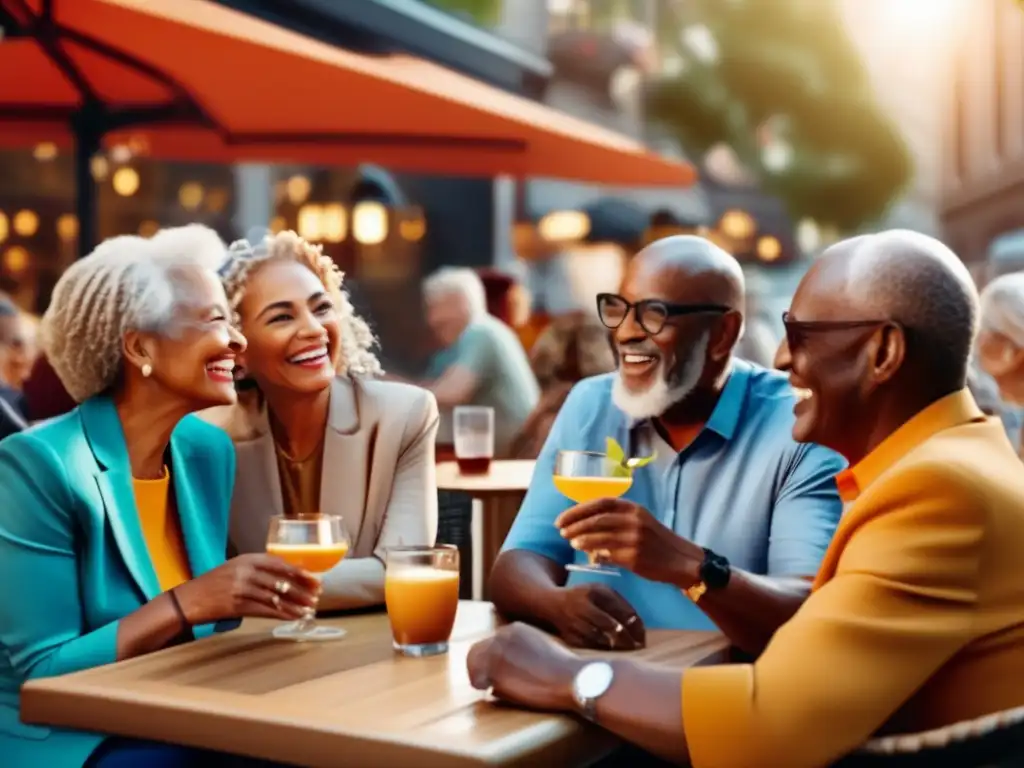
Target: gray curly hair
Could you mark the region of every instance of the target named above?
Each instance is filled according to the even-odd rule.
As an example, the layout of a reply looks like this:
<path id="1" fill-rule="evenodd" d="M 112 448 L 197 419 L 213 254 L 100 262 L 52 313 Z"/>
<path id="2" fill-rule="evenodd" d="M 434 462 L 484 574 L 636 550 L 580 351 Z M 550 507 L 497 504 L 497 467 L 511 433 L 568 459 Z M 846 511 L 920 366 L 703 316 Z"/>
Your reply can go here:
<path id="1" fill-rule="evenodd" d="M 237 313 L 249 279 L 263 265 L 276 260 L 293 261 L 311 270 L 319 279 L 334 303 L 335 311 L 340 321 L 342 354 L 338 364 L 338 373 L 359 377 L 373 377 L 383 372 L 378 359 L 373 351 L 377 341 L 366 321 L 356 313 L 348 293 L 342 288 L 344 275 L 331 258 L 322 252 L 322 247 L 311 244 L 292 231 L 284 231 L 277 234 L 267 234 L 256 245 L 245 239 L 237 241 L 229 247 L 227 259 L 219 270 L 230 307 L 235 314 L 236 325 L 239 321 Z"/>
<path id="2" fill-rule="evenodd" d="M 119 236 L 104 241 L 89 255 L 70 266 L 58 280 L 40 326 L 42 348 L 49 362 L 71 397 L 79 402 L 106 391 L 116 383 L 123 364 L 123 335 L 130 330 L 173 334 L 176 328 L 175 317 L 183 304 L 190 302 L 192 281 L 186 274 L 189 268 L 215 269 L 223 259 L 225 245 L 214 231 L 200 224 L 161 230 L 150 239 L 134 236 Z"/>

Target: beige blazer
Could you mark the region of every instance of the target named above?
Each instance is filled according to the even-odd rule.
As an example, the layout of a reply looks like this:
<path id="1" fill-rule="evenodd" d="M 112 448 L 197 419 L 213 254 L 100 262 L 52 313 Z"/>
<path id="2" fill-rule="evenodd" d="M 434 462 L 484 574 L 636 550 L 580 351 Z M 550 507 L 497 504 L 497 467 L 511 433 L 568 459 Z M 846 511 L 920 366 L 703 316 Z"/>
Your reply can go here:
<path id="1" fill-rule="evenodd" d="M 437 496 L 435 470 L 435 438 L 438 425 L 438 409 L 433 394 L 417 386 L 376 380 L 355 380 L 340 375 L 333 383 L 324 447 L 320 503 L 321 513 L 342 515 L 353 545 L 347 558 L 324 577 L 321 607 L 327 610 L 381 604 L 384 598 L 384 558 L 387 547 L 435 543 L 437 531 Z M 237 553 L 264 551 L 270 516 L 284 514 L 276 455 L 265 406 L 257 410 L 240 406 L 207 410 L 202 416 L 226 430 L 235 443 L 237 460 L 236 481 L 231 507 L 230 542 Z"/>

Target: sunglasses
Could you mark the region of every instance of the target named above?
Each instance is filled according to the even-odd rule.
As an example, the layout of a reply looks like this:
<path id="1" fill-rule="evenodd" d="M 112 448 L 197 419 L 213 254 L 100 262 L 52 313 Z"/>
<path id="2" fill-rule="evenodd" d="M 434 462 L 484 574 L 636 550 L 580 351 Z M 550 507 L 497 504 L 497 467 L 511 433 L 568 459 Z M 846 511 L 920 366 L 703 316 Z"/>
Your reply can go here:
<path id="1" fill-rule="evenodd" d="M 663 329 L 669 318 L 674 317 L 707 313 L 722 314 L 729 312 L 732 308 L 724 305 L 716 304 L 681 304 L 652 299 L 645 299 L 632 303 L 620 295 L 600 292 L 597 296 L 597 306 L 600 319 L 603 325 L 610 330 L 615 330 L 623 324 L 631 311 L 635 313 L 636 320 L 643 330 L 650 335 L 656 335 Z"/>
<path id="2" fill-rule="evenodd" d="M 800 321 L 791 319 L 789 311 L 782 313 L 782 319 L 785 330 L 787 343 L 791 351 L 805 342 L 808 335 L 878 327 L 896 324 L 891 320 L 874 319 L 870 320 L 828 321 Z"/>

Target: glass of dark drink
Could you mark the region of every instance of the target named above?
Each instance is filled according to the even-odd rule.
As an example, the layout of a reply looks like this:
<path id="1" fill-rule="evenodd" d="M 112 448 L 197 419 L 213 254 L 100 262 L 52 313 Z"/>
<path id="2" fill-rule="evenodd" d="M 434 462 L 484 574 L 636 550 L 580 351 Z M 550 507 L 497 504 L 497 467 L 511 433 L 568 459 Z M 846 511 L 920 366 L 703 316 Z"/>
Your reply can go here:
<path id="1" fill-rule="evenodd" d="M 461 473 L 469 475 L 486 474 L 489 470 L 494 453 L 494 408 L 480 406 L 459 406 L 454 409 L 453 422 L 454 448 L 458 465 Z"/>

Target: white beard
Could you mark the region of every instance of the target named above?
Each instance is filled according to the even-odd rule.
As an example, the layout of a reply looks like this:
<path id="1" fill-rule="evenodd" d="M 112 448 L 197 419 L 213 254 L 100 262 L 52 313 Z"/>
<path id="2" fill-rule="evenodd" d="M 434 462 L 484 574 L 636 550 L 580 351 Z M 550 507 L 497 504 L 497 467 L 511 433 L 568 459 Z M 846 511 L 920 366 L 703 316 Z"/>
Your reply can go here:
<path id="1" fill-rule="evenodd" d="M 663 359 L 661 359 L 655 372 L 656 382 L 643 392 L 632 392 L 627 389 L 620 375 L 615 378 L 612 391 L 613 403 L 629 417 L 637 421 L 658 417 L 674 405 L 682 401 L 691 393 L 698 383 L 703 371 L 710 334 L 705 332 L 695 343 L 689 356 L 678 372 L 676 382 L 670 385 L 666 379 Z"/>

